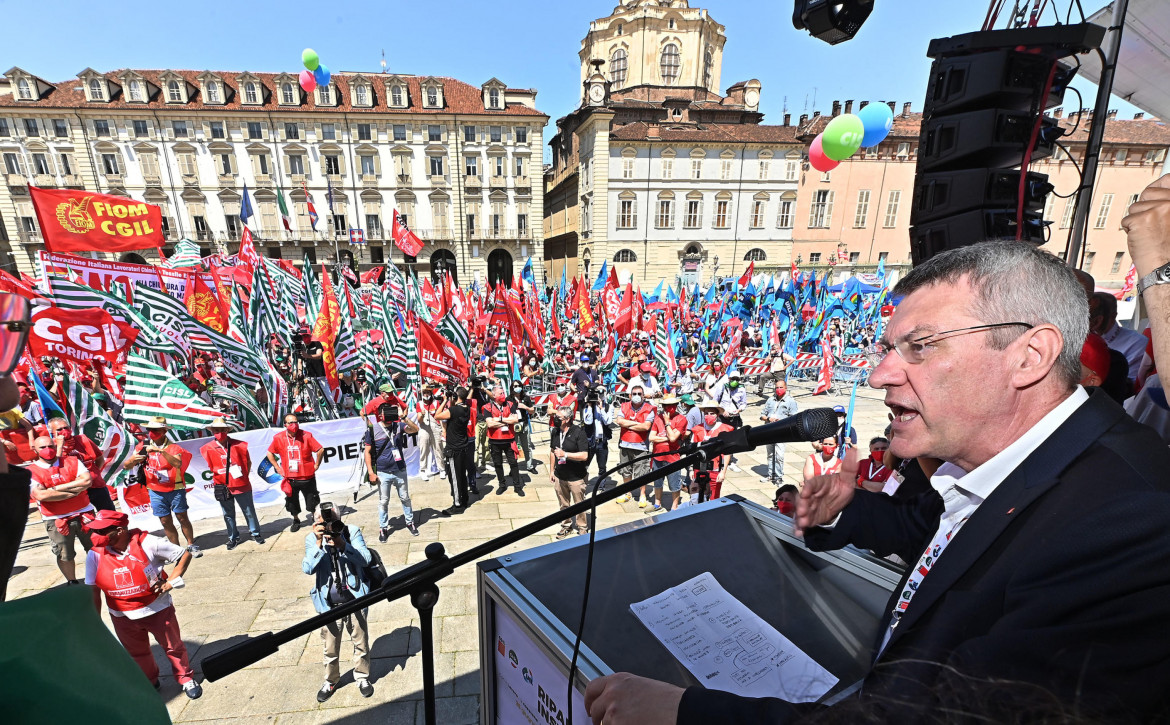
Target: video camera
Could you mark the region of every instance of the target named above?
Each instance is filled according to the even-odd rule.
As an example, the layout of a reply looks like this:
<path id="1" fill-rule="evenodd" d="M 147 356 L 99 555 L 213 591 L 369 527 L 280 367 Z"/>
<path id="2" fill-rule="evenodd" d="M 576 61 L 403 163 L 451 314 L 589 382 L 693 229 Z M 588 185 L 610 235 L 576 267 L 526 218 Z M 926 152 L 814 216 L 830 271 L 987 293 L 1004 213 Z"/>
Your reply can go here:
<path id="1" fill-rule="evenodd" d="M 589 388 L 586 393 L 585 400 L 586 404 L 596 404 L 600 402 L 601 398 L 600 387 L 595 385 Z"/>
<path id="2" fill-rule="evenodd" d="M 486 377 L 477 375 L 472 375 L 470 378 L 471 389 L 476 389 L 480 388 L 487 379 Z"/>
<path id="3" fill-rule="evenodd" d="M 329 502 L 321 502 L 319 506 L 326 535 L 327 535 L 336 542 L 340 539 L 344 539 L 347 534 L 347 526 L 341 521 L 339 516 L 333 503 Z"/>

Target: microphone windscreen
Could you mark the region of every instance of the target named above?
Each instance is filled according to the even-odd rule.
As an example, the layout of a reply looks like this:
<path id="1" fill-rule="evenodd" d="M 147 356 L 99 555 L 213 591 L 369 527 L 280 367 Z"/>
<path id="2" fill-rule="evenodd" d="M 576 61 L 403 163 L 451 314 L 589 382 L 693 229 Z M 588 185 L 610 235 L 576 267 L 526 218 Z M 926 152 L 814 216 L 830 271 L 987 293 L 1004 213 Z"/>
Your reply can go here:
<path id="1" fill-rule="evenodd" d="M 804 440 L 811 441 L 816 441 L 835 436 L 839 427 L 836 412 L 830 408 L 818 408 L 800 412 L 800 424 L 805 436 Z"/>

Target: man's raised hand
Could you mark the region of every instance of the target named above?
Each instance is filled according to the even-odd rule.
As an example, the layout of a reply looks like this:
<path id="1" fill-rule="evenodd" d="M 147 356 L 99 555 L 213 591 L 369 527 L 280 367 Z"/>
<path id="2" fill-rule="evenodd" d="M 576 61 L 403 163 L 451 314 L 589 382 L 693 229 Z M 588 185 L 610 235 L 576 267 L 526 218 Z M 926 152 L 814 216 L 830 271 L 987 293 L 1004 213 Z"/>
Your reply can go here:
<path id="1" fill-rule="evenodd" d="M 840 470 L 836 473 L 812 477 L 806 481 L 796 503 L 795 532 L 796 536 L 802 536 L 807 528 L 823 525 L 833 520 L 851 501 L 855 492 L 859 461 L 857 447 L 851 447 L 847 451 Z"/>

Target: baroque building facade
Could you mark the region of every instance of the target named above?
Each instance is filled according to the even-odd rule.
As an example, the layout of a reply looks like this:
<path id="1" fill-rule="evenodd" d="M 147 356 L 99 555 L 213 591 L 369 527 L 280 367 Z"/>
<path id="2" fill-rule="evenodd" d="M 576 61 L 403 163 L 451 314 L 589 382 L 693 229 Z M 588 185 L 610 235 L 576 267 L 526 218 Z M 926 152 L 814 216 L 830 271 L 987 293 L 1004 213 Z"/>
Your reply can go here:
<path id="1" fill-rule="evenodd" d="M 545 257 L 547 275 L 595 273 L 604 259 L 637 284 L 654 286 L 659 280 L 708 283 L 717 276 L 739 273 L 752 260 L 758 267 L 786 267 L 790 261 L 793 220 L 803 146 L 793 125 L 764 125 L 759 111 L 760 83 L 752 79 L 719 91 L 725 32 L 704 9 L 690 7 L 687 0 L 633 0 L 618 5 L 609 16 L 592 22 L 580 49 L 582 100 L 580 107 L 557 121 L 557 131 L 550 141 L 552 162 L 545 172 Z"/>
<path id="2" fill-rule="evenodd" d="M 53 84 L 16 66 L 4 74 L 0 87 L 0 250 L 5 268 L 35 273 L 36 252 L 45 248 L 28 193 L 29 184 L 46 188 L 76 188 L 131 197 L 162 207 L 167 253 L 180 238 L 195 240 L 206 253 L 236 253 L 243 228 L 240 212 L 245 187 L 255 215 L 248 219 L 259 252 L 273 258 L 350 261 L 363 268 L 391 261 L 414 268 L 421 275 L 442 268 L 468 283 L 473 276 L 510 279 L 529 256 L 543 257 L 543 196 L 531 183 L 540 170 L 546 116 L 535 108 L 536 91 L 510 88 L 494 78 L 477 87 L 452 78 L 379 73 L 334 73 L 329 84 L 306 94 L 293 74 L 167 70 L 81 71 L 76 79 Z M 405 258 L 390 240 L 394 209 L 426 245 L 416 258 Z M 130 261 L 157 261 L 156 253 L 145 250 Z M 290 216 L 288 230 L 281 219 L 280 196 Z M 310 199 L 319 217 L 314 229 L 307 209 Z"/>

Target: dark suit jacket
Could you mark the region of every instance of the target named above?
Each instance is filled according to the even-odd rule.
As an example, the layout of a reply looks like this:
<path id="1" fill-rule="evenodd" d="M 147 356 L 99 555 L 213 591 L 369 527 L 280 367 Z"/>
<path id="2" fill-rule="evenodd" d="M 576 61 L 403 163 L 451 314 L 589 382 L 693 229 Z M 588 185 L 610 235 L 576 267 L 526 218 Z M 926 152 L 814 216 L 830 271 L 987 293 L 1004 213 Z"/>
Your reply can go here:
<path id="1" fill-rule="evenodd" d="M 955 706 L 978 711 L 991 706 L 1003 687 L 982 681 L 984 677 L 1030 684 L 1054 694 L 1056 701 L 1110 721 L 1166 721 L 1170 700 L 1170 451 L 1152 430 L 1132 420 L 1099 389 L 1000 484 L 965 524 L 926 577 L 862 687 L 860 699 L 849 704 L 886 721 L 914 719 L 914 714 Z M 811 550 L 828 550 L 849 544 L 916 563 L 936 530 L 943 503 L 934 491 L 906 501 L 859 490 L 833 530 L 808 530 L 805 541 Z M 773 699 L 751 699 L 694 687 L 683 694 L 678 724 L 789 722 L 810 710 Z M 886 620 L 903 587 L 905 576 L 887 606 Z"/>

